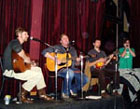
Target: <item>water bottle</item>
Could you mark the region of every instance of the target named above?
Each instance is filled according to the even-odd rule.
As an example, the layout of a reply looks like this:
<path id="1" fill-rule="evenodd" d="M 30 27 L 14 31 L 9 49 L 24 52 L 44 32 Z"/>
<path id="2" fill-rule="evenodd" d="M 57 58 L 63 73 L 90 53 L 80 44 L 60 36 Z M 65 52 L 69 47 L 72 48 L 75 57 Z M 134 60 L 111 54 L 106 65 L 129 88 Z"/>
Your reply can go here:
<path id="1" fill-rule="evenodd" d="M 11 95 L 5 95 L 4 99 L 5 103 L 5 105 L 9 105 L 11 97 Z"/>

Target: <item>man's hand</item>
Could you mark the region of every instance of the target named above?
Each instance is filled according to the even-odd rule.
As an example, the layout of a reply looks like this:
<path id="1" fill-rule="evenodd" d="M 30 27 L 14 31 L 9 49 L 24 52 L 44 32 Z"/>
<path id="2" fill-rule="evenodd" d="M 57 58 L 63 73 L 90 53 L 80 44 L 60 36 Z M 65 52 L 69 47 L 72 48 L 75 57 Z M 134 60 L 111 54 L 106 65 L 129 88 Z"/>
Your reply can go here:
<path id="1" fill-rule="evenodd" d="M 81 60 L 80 56 L 79 58 L 78 56 L 76 59 L 77 62 L 80 62 Z"/>
<path id="2" fill-rule="evenodd" d="M 24 60 L 24 62 L 30 64 L 31 62 L 30 57 L 26 57 Z"/>
<path id="3" fill-rule="evenodd" d="M 57 63 L 58 65 L 62 63 L 61 60 L 57 59 Z"/>
<path id="4" fill-rule="evenodd" d="M 114 55 L 115 54 L 112 54 L 108 56 L 110 57 L 108 58 L 112 59 Z"/>
<path id="5" fill-rule="evenodd" d="M 31 60 L 31 66 L 34 67 L 38 65 L 39 63 L 37 61 L 36 63 L 34 59 L 32 62 Z"/>
<path id="6" fill-rule="evenodd" d="M 105 62 L 107 60 L 105 58 L 101 58 L 97 61 L 100 62 Z"/>
<path id="7" fill-rule="evenodd" d="M 130 44 L 126 44 L 125 42 L 124 47 L 127 48 L 125 49 L 130 48 Z"/>

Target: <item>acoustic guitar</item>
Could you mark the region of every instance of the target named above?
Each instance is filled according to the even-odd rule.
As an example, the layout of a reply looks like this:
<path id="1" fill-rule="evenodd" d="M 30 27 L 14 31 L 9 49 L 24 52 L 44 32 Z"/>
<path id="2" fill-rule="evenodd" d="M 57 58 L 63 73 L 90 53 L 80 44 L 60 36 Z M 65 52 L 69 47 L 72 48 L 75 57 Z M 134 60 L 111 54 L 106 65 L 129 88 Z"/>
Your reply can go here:
<path id="1" fill-rule="evenodd" d="M 72 60 L 75 58 L 72 58 L 70 53 L 68 53 L 68 61 L 67 58 L 67 53 L 62 53 L 64 54 L 58 53 L 57 54 L 57 59 L 61 61 L 62 63 L 58 65 L 57 66 L 58 71 L 60 69 L 68 66 L 69 68 L 72 64 Z M 46 58 L 46 66 L 48 69 L 48 70 L 53 72 L 54 70 L 55 72 L 55 61 L 49 58 Z M 50 55 L 54 57 L 55 55 L 55 53 L 50 53 Z"/>
<path id="2" fill-rule="evenodd" d="M 23 58 L 19 56 L 16 52 L 12 51 L 12 60 L 13 68 L 15 72 L 23 72 L 31 68 L 31 64 L 28 64 L 24 62 Z M 26 53 L 27 57 L 28 56 L 30 55 Z"/>

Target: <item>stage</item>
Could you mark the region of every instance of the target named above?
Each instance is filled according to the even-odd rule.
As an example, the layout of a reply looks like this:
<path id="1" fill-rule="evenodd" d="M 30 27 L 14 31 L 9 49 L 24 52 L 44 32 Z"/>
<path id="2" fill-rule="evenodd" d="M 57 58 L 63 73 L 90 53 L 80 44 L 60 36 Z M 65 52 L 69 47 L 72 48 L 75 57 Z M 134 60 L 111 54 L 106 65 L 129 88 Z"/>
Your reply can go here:
<path id="1" fill-rule="evenodd" d="M 82 100 L 80 99 L 72 99 L 72 98 L 67 100 L 63 100 L 51 101 L 52 102 L 48 101 L 44 101 L 40 100 L 37 98 L 34 99 L 34 103 L 32 104 L 16 104 L 15 102 L 11 102 L 8 106 L 4 105 L 4 100 L 1 100 L 0 103 L 0 109 L 16 109 L 14 108 L 19 109 L 94 109 L 92 108 L 97 109 L 114 109 L 114 106 L 116 106 L 116 109 L 125 109 L 123 98 L 124 97 L 119 96 L 115 97 L 113 96 L 107 99 L 102 99 L 104 98 L 96 100 L 83 99 Z M 116 104 L 116 105 L 113 104 L 117 103 Z"/>

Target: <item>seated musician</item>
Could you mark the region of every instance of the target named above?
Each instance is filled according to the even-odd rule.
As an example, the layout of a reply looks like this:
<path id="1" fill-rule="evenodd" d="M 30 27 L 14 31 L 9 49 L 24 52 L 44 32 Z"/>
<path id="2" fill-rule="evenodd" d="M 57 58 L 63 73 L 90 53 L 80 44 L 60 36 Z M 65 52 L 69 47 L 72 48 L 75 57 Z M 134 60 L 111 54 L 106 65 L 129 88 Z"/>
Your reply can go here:
<path id="1" fill-rule="evenodd" d="M 64 78 L 62 93 L 62 98 L 69 98 L 70 94 L 73 96 L 75 96 L 77 95 L 77 91 L 81 89 L 81 83 L 80 85 L 81 81 L 80 70 L 74 66 L 78 64 L 79 64 L 80 60 L 80 59 L 77 55 L 77 53 L 74 47 L 69 44 L 69 38 L 66 34 L 62 34 L 60 38 L 60 42 L 61 44 L 53 46 L 43 50 L 42 54 L 48 59 L 50 59 L 51 60 L 47 62 L 47 67 L 49 71 L 55 71 L 55 69 L 49 68 L 52 67 L 54 68 L 55 65 L 53 64 L 52 66 L 51 61 L 55 62 L 55 55 L 51 55 L 56 51 L 57 51 L 57 57 L 58 55 L 57 59 L 58 69 L 57 67 L 58 71 L 58 76 Z M 87 83 L 88 80 L 86 76 L 84 74 L 83 79 L 83 85 Z M 67 84 L 67 70 L 68 72 L 68 87 Z M 66 57 L 70 58 L 67 64 L 66 60 L 67 61 Z M 74 79 L 75 81 L 72 85 L 72 81 Z M 68 70 L 67 68 L 68 65 Z"/>
<path id="2" fill-rule="evenodd" d="M 27 95 L 36 85 L 36 87 L 38 91 L 39 97 L 44 100 L 52 100 L 52 98 L 48 97 L 46 94 L 45 89 L 46 85 L 44 79 L 41 68 L 36 66 L 36 64 L 35 63 L 31 64 L 31 60 L 29 56 L 27 56 L 22 46 L 22 44 L 28 40 L 29 36 L 26 30 L 20 27 L 16 29 L 15 34 L 16 32 L 17 39 L 15 39 L 11 41 L 10 42 L 6 48 L 4 52 L 3 59 L 4 75 L 8 77 L 13 77 L 13 78 L 25 81 L 22 86 L 21 93 L 21 101 L 24 103 L 32 103 L 34 102 L 28 99 L 27 100 Z M 18 63 L 16 64 L 20 66 L 17 66 L 18 71 L 16 74 L 14 70 L 14 65 L 11 63 Z M 21 59 L 19 60 L 14 60 L 12 59 L 13 53 L 15 53 L 17 57 L 17 59 Z M 24 68 L 26 69 L 21 69 Z M 29 66 L 26 66 L 27 65 Z"/>
<path id="3" fill-rule="evenodd" d="M 107 94 L 106 90 L 106 86 L 105 77 L 109 77 L 113 79 L 114 80 L 115 80 L 115 73 L 117 77 L 116 78 L 117 78 L 116 82 L 114 81 L 114 83 L 117 83 L 114 85 L 114 88 L 118 88 L 119 86 L 119 73 L 116 73 L 115 70 L 114 70 L 107 68 L 106 68 L 108 63 L 109 63 L 111 59 L 113 56 L 113 54 L 111 54 L 108 58 L 106 55 L 104 51 L 100 50 L 101 42 L 101 40 L 99 39 L 95 39 L 94 44 L 93 42 L 94 48 L 95 49 L 91 49 L 88 53 L 91 57 L 88 60 L 88 62 L 86 62 L 89 67 L 90 67 L 91 77 L 96 76 L 99 78 L 99 82 L 101 87 L 101 95 L 103 98 L 107 98 L 111 96 Z M 114 94 L 117 94 L 117 91 L 116 93 L 114 89 Z"/>

